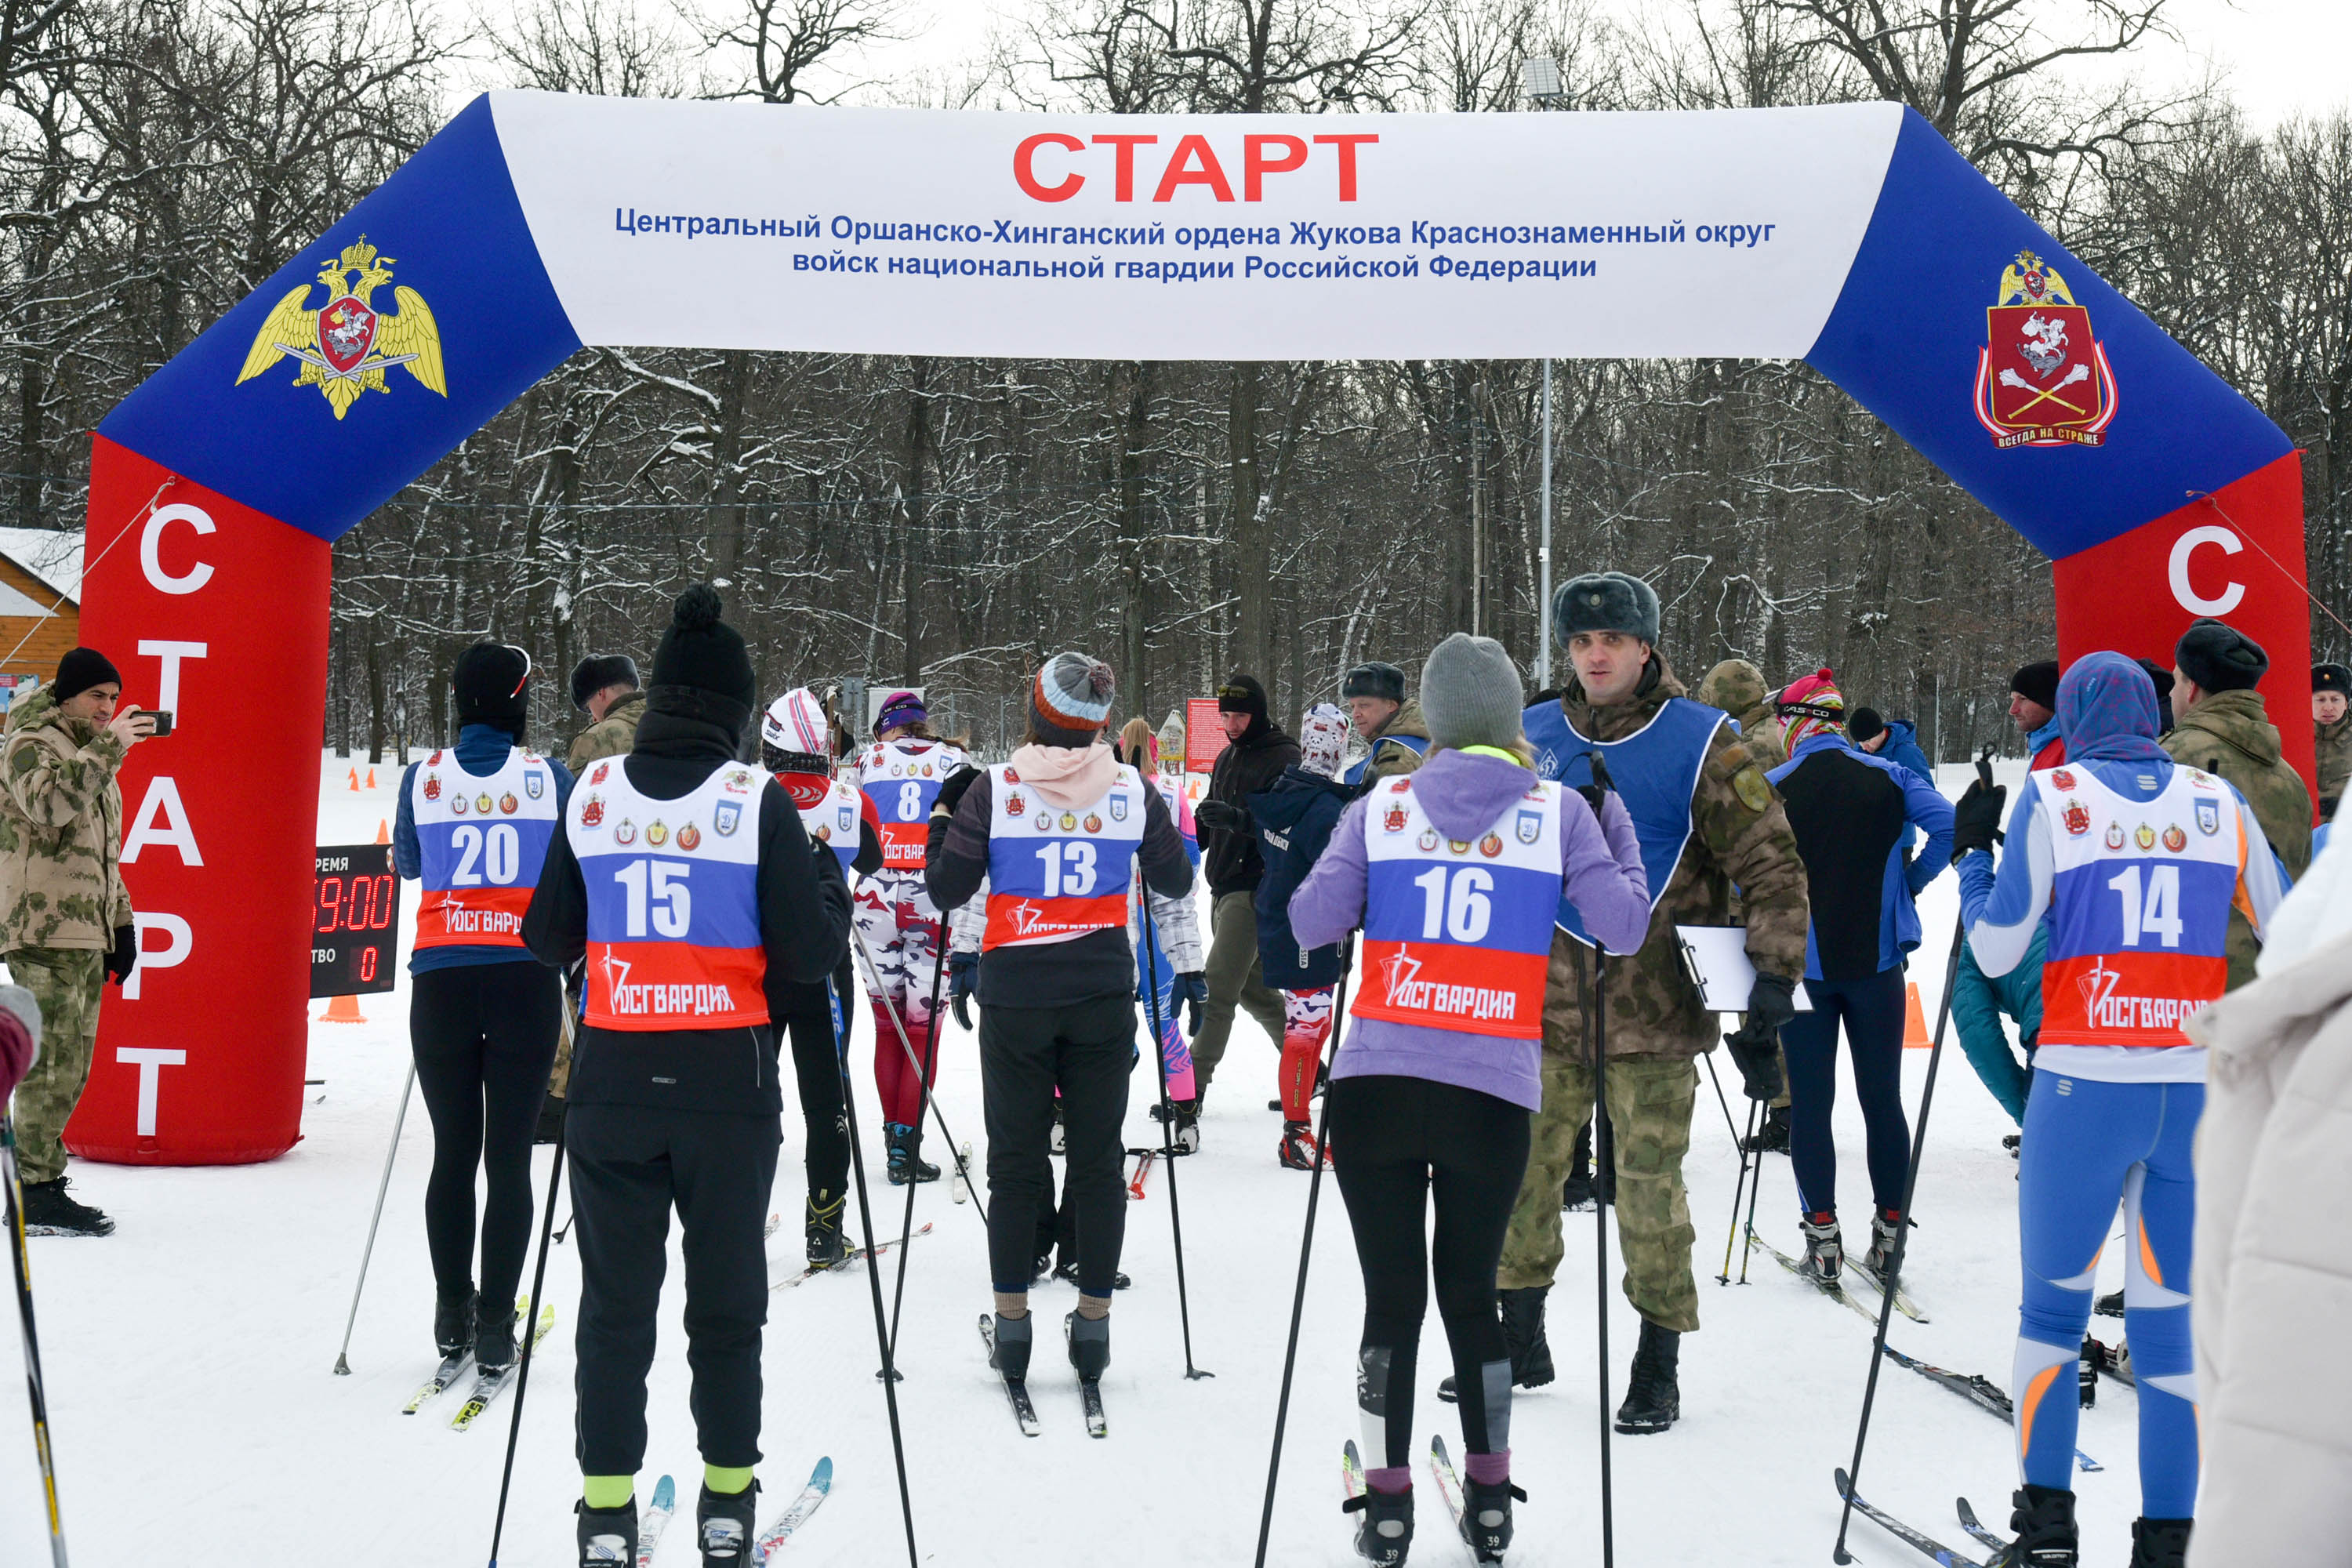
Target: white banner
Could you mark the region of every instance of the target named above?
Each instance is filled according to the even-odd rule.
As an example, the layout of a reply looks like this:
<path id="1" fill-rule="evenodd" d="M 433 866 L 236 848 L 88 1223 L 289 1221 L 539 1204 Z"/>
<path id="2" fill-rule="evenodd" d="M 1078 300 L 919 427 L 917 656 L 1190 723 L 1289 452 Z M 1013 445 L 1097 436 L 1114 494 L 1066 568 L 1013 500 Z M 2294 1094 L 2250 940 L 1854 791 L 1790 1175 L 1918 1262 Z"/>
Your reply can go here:
<path id="1" fill-rule="evenodd" d="M 509 92 L 491 95 L 496 126 L 522 209 L 559 298 L 586 343 L 958 355 L 1213 360 L 1433 357 L 1803 356 L 1834 303 L 1878 198 L 1902 115 L 1895 104 L 1684 113 L 1135 117 L 789 108 Z"/>

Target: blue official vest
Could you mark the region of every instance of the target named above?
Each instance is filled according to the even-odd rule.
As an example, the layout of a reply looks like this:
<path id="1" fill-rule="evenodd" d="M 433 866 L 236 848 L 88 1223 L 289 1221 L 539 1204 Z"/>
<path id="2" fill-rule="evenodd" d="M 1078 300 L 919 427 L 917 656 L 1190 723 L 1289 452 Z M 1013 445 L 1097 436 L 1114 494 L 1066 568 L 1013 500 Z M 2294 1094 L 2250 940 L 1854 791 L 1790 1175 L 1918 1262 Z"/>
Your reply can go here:
<path id="1" fill-rule="evenodd" d="M 1425 756 L 1430 742 L 1426 738 L 1407 735 L 1381 736 L 1373 742 L 1371 750 L 1345 771 L 1340 782 L 1351 786 L 1360 784 L 1364 780 L 1381 746 L 1392 742 L 1412 751 L 1414 754 Z"/>
<path id="2" fill-rule="evenodd" d="M 1522 727 L 1537 753 L 1536 771 L 1539 776 L 1579 788 L 1592 782 L 1587 752 L 1600 751 L 1636 832 L 1654 909 L 1665 891 L 1682 858 L 1692 830 L 1691 802 L 1715 731 L 1729 720 L 1722 711 L 1687 699 L 1672 698 L 1641 731 L 1619 742 L 1599 742 L 1581 735 L 1569 724 L 1559 701 L 1549 701 L 1525 710 Z M 1562 896 L 1554 922 L 1579 942 L 1593 945 L 1573 904 Z"/>

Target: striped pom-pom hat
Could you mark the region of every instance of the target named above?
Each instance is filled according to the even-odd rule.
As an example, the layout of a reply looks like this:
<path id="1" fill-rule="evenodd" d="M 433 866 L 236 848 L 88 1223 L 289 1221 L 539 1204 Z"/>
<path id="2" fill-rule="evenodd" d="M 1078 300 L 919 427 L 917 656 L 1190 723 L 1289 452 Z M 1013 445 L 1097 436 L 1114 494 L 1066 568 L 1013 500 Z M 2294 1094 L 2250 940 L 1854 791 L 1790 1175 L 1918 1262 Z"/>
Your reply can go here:
<path id="1" fill-rule="evenodd" d="M 1032 716 L 1039 739 L 1049 743 L 1074 747 L 1092 744 L 1108 721 L 1115 689 L 1115 676 L 1108 665 L 1075 651 L 1057 654 L 1040 668 L 1033 683 Z"/>
<path id="2" fill-rule="evenodd" d="M 1843 699 L 1832 670 L 1823 667 L 1813 675 L 1794 679 L 1780 693 L 1774 708 L 1782 726 L 1786 743 L 1791 749 L 1804 740 L 1817 733 L 1833 733 L 1843 730 L 1845 720 Z"/>
<path id="3" fill-rule="evenodd" d="M 795 688 L 772 702 L 762 717 L 761 732 L 763 744 L 781 752 L 819 756 L 830 754 L 829 728 L 821 701 L 808 688 Z"/>

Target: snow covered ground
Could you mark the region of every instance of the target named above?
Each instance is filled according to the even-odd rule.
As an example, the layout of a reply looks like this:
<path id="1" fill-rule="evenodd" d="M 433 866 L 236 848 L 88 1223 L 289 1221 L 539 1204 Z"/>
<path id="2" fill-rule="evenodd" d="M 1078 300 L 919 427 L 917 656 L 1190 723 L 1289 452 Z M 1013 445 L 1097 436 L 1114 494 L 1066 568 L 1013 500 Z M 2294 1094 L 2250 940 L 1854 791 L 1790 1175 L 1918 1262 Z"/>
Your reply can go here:
<path id="1" fill-rule="evenodd" d="M 398 1408 L 431 1366 L 431 1283 L 420 1215 L 431 1130 L 411 1106 L 345 1377 L 331 1375 L 405 1068 L 405 988 L 362 1000 L 363 1026 L 314 1025 L 303 1142 L 277 1163 L 241 1168 L 153 1169 L 77 1163 L 78 1190 L 118 1218 L 112 1239 L 31 1244 L 58 1465 L 74 1562 L 87 1568 L 152 1563 L 391 1565 L 486 1562 L 509 1407 L 466 1436 Z M 1033 1384 L 1045 1435 L 1018 1436 L 973 1330 L 990 1298 L 978 1207 L 951 1205 L 946 1182 L 922 1188 L 906 1297 L 901 1398 L 923 1560 L 944 1564 L 1240 1563 L 1253 1556 L 1308 1180 L 1275 1163 L 1274 1047 L 1244 1015 L 1204 1125 L 1205 1149 L 1180 1166 L 1195 1359 L 1214 1379 L 1184 1380 L 1164 1171 L 1130 1211 L 1126 1265 L 1136 1279 L 1115 1310 L 1108 1442 L 1087 1438 L 1074 1386 L 1043 1342 Z M 1738 1159 L 1704 1079 L 1688 1171 L 1705 1328 L 1683 1347 L 1683 1420 L 1668 1435 L 1614 1440 L 1616 1550 L 1627 1564 L 1822 1563 L 1837 1528 L 1830 1470 L 1849 1461 L 1871 1330 L 1757 1254 L 1745 1285 L 1718 1286 Z M 887 1564 L 904 1552 L 866 1280 L 856 1270 L 773 1296 L 766 1346 L 766 1512 L 787 1500 L 821 1454 L 835 1460 L 835 1491 L 787 1554 L 809 1564 Z M 1934 1322 L 1895 1321 L 1897 1348 L 2006 1384 L 2017 1302 L 2013 1166 L 1999 1142 L 2011 1126 L 1953 1047 L 1940 1075 L 1906 1280 Z M 1325 1185 L 1271 1552 L 1286 1568 L 1353 1562 L 1335 1472 L 1340 1443 L 1356 1432 L 1351 1380 L 1361 1295 L 1342 1208 Z M 1512 1562 L 1536 1568 L 1598 1560 L 1592 1216 L 1577 1215 L 1549 1316 L 1559 1381 L 1517 1403 L 1514 1476 L 1528 1492 Z M 2000 1524 L 2014 1479 L 2009 1429 L 1949 1394 L 1889 1364 L 1863 1471 L 1865 1495 L 1960 1547 L 1955 1494 Z M 519 1568 L 570 1563 L 576 1486 L 568 1419 L 577 1260 L 558 1247 L 548 1268 L 560 1324 L 535 1361 L 500 1563 Z M 2107 1469 L 2078 1479 L 2088 1563 L 2121 1564 L 2137 1507 L 2133 1394 L 2106 1383 L 2080 1441 Z M 667 1469 L 688 1499 L 698 1478 L 674 1266 L 651 1389 L 651 1447 L 639 1496 Z M 24 1407 L 0 1392 L 0 1564 L 47 1561 Z M 376 792 L 351 793 L 340 763 L 322 768 L 321 841 L 366 841 L 391 814 L 397 770 L 380 767 Z M 979 1145 L 982 1128 L 972 1037 L 949 1032 L 940 1092 L 956 1134 Z M 861 1006 L 854 1058 L 878 1227 L 898 1228 L 905 1194 L 884 1184 L 871 1106 L 869 1016 Z M 774 1205 L 786 1218 L 771 1249 L 779 1278 L 797 1266 L 802 1183 L 797 1118 L 789 1114 Z M 1948 876 L 1924 900 L 1929 942 L 1913 965 L 1932 1024 L 1957 896 Z M 1459 1447 L 1454 1412 L 1433 1393 L 1448 1358 L 1433 1312 L 1423 1355 L 1422 1426 Z M 1767 1159 L 1759 1226 L 1795 1251 L 1794 1194 L 1786 1161 Z M 1837 1126 L 1849 1226 L 1866 1214 L 1860 1118 L 1842 1104 Z M 1612 1403 L 1639 1328 L 1612 1274 L 1610 1321 Z M 1426 1484 L 1418 1563 L 1466 1563 L 1466 1551 L 1427 1522 L 1439 1511 Z M 1857 1519 L 1850 1542 L 1864 1563 L 1916 1561 L 1910 1550 Z M 1049 1325 L 1075 1301 L 1059 1284 L 1034 1297 Z M 1152 1139 L 1139 1072 L 1129 1142 Z M 690 1531 L 677 1531 L 658 1561 L 693 1562 Z M 1906 1081 L 1916 1109 L 1929 1053 L 1911 1052 Z"/>

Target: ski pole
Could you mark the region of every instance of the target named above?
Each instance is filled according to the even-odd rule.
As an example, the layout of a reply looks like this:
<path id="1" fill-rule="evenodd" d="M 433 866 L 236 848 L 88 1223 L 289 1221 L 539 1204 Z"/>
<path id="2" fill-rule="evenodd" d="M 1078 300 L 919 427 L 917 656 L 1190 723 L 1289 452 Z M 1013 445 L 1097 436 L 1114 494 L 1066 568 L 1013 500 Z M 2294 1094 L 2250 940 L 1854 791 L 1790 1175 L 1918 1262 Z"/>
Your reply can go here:
<path id="1" fill-rule="evenodd" d="M 878 970 L 862 934 L 853 922 L 851 932 L 856 950 L 867 973 L 870 986 L 889 1019 L 908 1061 L 920 1075 L 921 1069 L 898 1011 L 881 984 Z M 961 1150 L 944 1119 L 944 1114 L 936 1097 L 929 1098 L 929 1105 L 932 1115 L 955 1160 L 959 1173 L 963 1175 L 983 1225 L 987 1216 L 986 1205 L 981 1202 Z M 882 1047 L 878 1037 L 875 1047 L 878 1052 Z"/>
<path id="2" fill-rule="evenodd" d="M 1747 1135 L 1742 1139 L 1740 1166 L 1730 1215 L 1723 1268 L 1718 1277 L 1718 1285 L 1728 1285 L 1730 1281 L 1730 1262 L 1733 1249 L 1738 1240 L 1741 1201 L 1749 1173 L 1749 1162 L 1745 1138 L 1753 1136 L 1759 1103 L 1751 1100 L 1749 1103 Z"/>
<path id="3" fill-rule="evenodd" d="M 412 1056 L 380 1180 L 379 1187 L 341 1347 L 332 1371 L 335 1375 L 350 1375 L 347 1354 L 349 1342 L 352 1337 L 391 1173 L 415 1078 L 415 1066 Z"/>
<path id="4" fill-rule="evenodd" d="M 935 961 L 923 1063 L 919 1076 L 919 1098 L 916 1127 L 919 1129 L 932 1099 L 931 1081 L 936 1061 L 936 1045 L 940 1026 L 939 1001 L 940 983 L 948 969 L 947 953 L 940 952 Z M 910 1167 L 907 1185 L 907 1198 L 889 1323 L 889 1339 L 893 1352 L 899 1325 L 908 1261 L 913 1230 L 916 1194 L 919 1186 Z M 957 1163 L 959 1175 L 970 1188 L 960 1151 L 951 1145 L 949 1152 Z M 948 939 L 948 921 L 944 911 L 940 912 L 940 939 L 943 946 Z M 884 1373 L 896 1375 L 889 1363 L 886 1362 Z M 910 1151 L 909 1167 L 918 1157 Z"/>
<path id="5" fill-rule="evenodd" d="M 1712 1051 L 1701 1054 L 1701 1059 L 1705 1065 L 1726 1119 L 1727 1131 L 1732 1135 L 1743 1156 L 1742 1163 L 1744 1167 L 1746 1148 L 1745 1140 L 1728 1108 L 1727 1100 L 1713 1063 Z M 1751 1121 L 1753 1112 L 1751 1100 Z"/>
<path id="6" fill-rule="evenodd" d="M 1611 1204 L 1596 1204 L 1596 1275 L 1601 1551 L 1602 1568 L 1613 1568 L 1612 1420 L 1609 1405 L 1610 1373 L 1608 1328 L 1609 1304 L 1607 1233 Z M 1594 1142 L 1596 1187 L 1602 1173 L 1600 1169 L 1604 1142 L 1608 1142 L 1609 1173 L 1613 1195 L 1613 1144 L 1607 1105 L 1605 1020 L 1606 949 L 1594 942 L 1593 1022 Z"/>
<path id="7" fill-rule="evenodd" d="M 1882 1282 L 1883 1295 L 1852 1460 L 1846 1471 L 1849 1480 L 1843 1499 L 1840 1525 L 1832 1558 L 1844 1565 L 1853 1561 L 1845 1545 L 1880 1368 L 1897 1292 L 1918 1175 L 1921 1168 L 1941 1052 L 1945 1041 L 1960 951 L 1966 930 L 1965 910 L 1958 919 L 1948 963 L 1904 1190 L 1902 1215 Z"/>
<path id="8" fill-rule="evenodd" d="M 827 977 L 826 987 L 835 1026 L 844 1114 L 852 1147 L 851 1167 L 858 1197 L 862 1236 L 868 1259 L 869 1289 L 879 1352 L 883 1359 L 883 1384 L 911 1568 L 919 1563 L 911 1501 L 895 1384 L 898 1379 L 894 1363 L 894 1336 L 887 1331 L 878 1274 L 873 1265 L 875 1241 L 866 1178 L 862 1157 L 862 1143 L 855 1114 L 851 1079 L 847 1063 L 848 1024 L 846 1007 L 831 977 Z"/>
<path id="9" fill-rule="evenodd" d="M 1148 884 L 1140 884 L 1137 892 L 1146 949 L 1146 970 L 1157 1067 L 1162 1136 L 1162 1162 L 1167 1167 L 1167 1187 L 1179 1290 L 1180 1316 L 1188 1381 L 1215 1375 L 1197 1368 L 1193 1362 L 1189 1322 L 1189 1306 L 1173 1139 L 1174 1111 L 1169 1096 L 1166 1033 L 1160 1008 L 1158 972 L 1159 946 L 1150 904 L 1150 893 Z"/>
<path id="10" fill-rule="evenodd" d="M 68 1557 L 48 1429 L 44 1378 L 38 1352 L 21 1185 L 13 1121 L 5 1100 L 0 1100 L 0 1162 L 4 1162 L 9 1237 L 26 1368 L 27 1386 L 37 1458 L 43 1486 L 54 1568 L 68 1568 Z"/>
<path id="11" fill-rule="evenodd" d="M 514 1402 L 489 1556 L 489 1568 L 496 1568 L 532 1356 L 537 1336 L 530 1322 L 520 1324 L 522 1337 Z M 567 1148 L 568 1097 L 565 1110 L 560 1112 L 537 1258 L 529 1300 L 533 1319 L 543 1308 L 543 1289 L 546 1266 L 551 1240 L 553 1214 Z"/>
<path id="12" fill-rule="evenodd" d="M 1320 1152 L 1328 1145 L 1328 1127 L 1335 1093 L 1327 1091 L 1318 1124 L 1316 1155 L 1310 1184 L 1293 1307 L 1287 1337 L 1267 1481 L 1254 1568 L 1265 1568 L 1278 1479 L 1280 1458 L 1295 1370 L 1296 1352 L 1301 1324 L 1324 1160 Z M 1330 1036 L 1331 1048 L 1323 1060 L 1327 1068 L 1336 1060 L 1337 1047 L 1342 1035 L 1348 987 L 1351 973 L 1354 943 L 1352 932 L 1343 945 Z"/>

